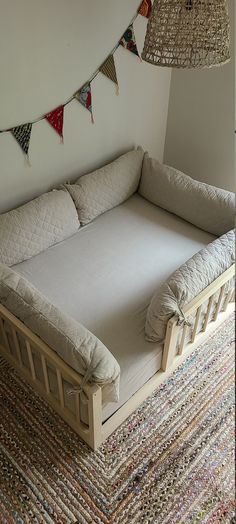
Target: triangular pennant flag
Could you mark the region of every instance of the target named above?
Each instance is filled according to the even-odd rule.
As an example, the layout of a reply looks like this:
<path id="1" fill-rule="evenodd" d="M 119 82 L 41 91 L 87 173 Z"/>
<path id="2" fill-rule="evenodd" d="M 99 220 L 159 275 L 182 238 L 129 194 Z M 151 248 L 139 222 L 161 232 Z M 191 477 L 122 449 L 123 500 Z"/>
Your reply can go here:
<path id="1" fill-rule="evenodd" d="M 138 13 L 147 18 L 149 18 L 151 14 L 152 10 L 152 1 L 150 0 L 143 0 L 143 1 L 138 11 Z"/>
<path id="2" fill-rule="evenodd" d="M 99 70 L 102 73 L 113 82 L 116 84 L 118 90 L 118 81 L 116 72 L 116 68 L 114 58 L 115 57 L 111 54 L 107 59 L 102 65 Z"/>
<path id="3" fill-rule="evenodd" d="M 11 131 L 12 134 L 17 141 L 21 148 L 25 154 L 26 155 L 28 155 L 29 146 L 31 133 L 32 128 L 32 124 L 28 122 L 28 124 L 21 125 L 17 127 L 12 128 Z"/>
<path id="4" fill-rule="evenodd" d="M 60 136 L 62 141 L 63 141 L 63 134 L 64 114 L 64 106 L 62 105 L 57 108 L 46 115 L 45 117 L 49 123 L 59 135 Z"/>
<path id="5" fill-rule="evenodd" d="M 134 31 L 133 24 L 131 24 L 125 32 L 123 36 L 120 41 L 120 45 L 121 45 L 125 48 L 133 53 L 139 57 L 139 53 L 137 48 L 135 36 Z"/>
<path id="6" fill-rule="evenodd" d="M 94 122 L 93 118 L 92 107 L 92 98 L 91 83 L 87 83 L 89 84 L 84 85 L 81 89 L 76 92 L 74 96 L 91 114 L 91 118 L 92 122 Z"/>

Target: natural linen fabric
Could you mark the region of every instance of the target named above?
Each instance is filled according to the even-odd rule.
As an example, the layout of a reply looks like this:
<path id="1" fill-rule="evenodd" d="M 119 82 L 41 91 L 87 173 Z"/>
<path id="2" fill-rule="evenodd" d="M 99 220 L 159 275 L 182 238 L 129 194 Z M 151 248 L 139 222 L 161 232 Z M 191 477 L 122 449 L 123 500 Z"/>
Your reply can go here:
<path id="1" fill-rule="evenodd" d="M 214 241 L 197 253 L 172 274 L 170 278 L 157 290 L 148 309 L 147 314 L 145 330 L 146 334 L 146 339 L 151 342 L 163 342 L 165 337 L 167 322 L 172 316 L 177 315 L 180 321 L 185 321 L 182 311 L 183 306 L 187 304 L 215 280 L 224 272 L 234 264 L 235 260 L 235 232 L 232 230 Z M 228 284 L 228 291 L 234 287 L 234 278 Z"/>
<path id="2" fill-rule="evenodd" d="M 78 231 L 80 225 L 74 203 L 69 195 L 66 191 L 61 190 L 57 191 L 52 191 L 37 198 L 18 208 L 4 214 L 0 215 L 0 263 L 12 266 L 34 256 L 55 244 L 71 236 Z"/>
<path id="3" fill-rule="evenodd" d="M 119 363 L 121 369 L 120 390 L 120 399 L 118 404 L 110 404 L 103 409 L 103 421 L 107 418 L 120 406 L 125 402 L 160 369 L 163 346 L 145 341 L 145 323 L 148 307 L 154 292 L 158 285 L 163 284 L 177 268 L 201 249 L 214 240 L 214 236 L 199 229 L 185 221 L 152 204 L 136 193 L 121 205 L 101 215 L 95 220 L 79 230 L 77 234 L 43 252 L 37 256 L 14 267 L 15 270 L 28 280 L 51 302 L 68 315 L 84 325 L 109 349 Z"/>
<path id="4" fill-rule="evenodd" d="M 82 176 L 72 185 L 66 184 L 65 186 L 73 199 L 78 212 L 79 218 L 82 225 L 86 225 L 100 215 L 125 201 L 137 191 L 141 175 L 144 152 L 140 149 L 124 154 L 113 162 L 89 174 Z"/>
<path id="5" fill-rule="evenodd" d="M 0 267 L 0 303 L 25 324 L 30 329 L 55 351 L 66 363 L 79 373 L 94 382 L 101 384 L 111 384 L 108 389 L 104 388 L 104 391 L 109 391 L 109 398 L 102 400 L 106 402 L 118 401 L 119 397 L 119 384 L 120 368 L 116 360 L 102 342 L 82 325 L 65 314 L 52 304 L 35 288 L 24 278 L 11 269 L 1 264 Z"/>
<path id="6" fill-rule="evenodd" d="M 170 212 L 179 216 L 198 227 L 217 236 L 221 236 L 234 227 L 235 198 L 233 193 L 198 181 L 171 167 L 162 164 L 145 154 L 139 192 L 144 198 Z"/>

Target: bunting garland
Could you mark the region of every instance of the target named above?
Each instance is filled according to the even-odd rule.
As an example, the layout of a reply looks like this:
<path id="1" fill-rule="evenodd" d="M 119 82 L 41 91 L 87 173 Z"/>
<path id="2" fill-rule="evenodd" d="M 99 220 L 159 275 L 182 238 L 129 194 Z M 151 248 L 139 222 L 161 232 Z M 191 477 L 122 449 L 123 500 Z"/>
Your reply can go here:
<path id="1" fill-rule="evenodd" d="M 76 92 L 74 96 L 91 114 L 91 119 L 94 124 L 94 122 L 92 110 L 92 98 L 91 83 L 87 83 L 89 84 L 84 85 L 81 89 Z"/>
<path id="2" fill-rule="evenodd" d="M 55 130 L 59 135 L 61 138 L 62 143 L 63 141 L 63 134 L 64 114 L 64 106 L 62 105 L 57 108 L 49 113 L 45 117 L 49 123 Z"/>
<path id="3" fill-rule="evenodd" d="M 152 10 L 152 4 L 151 0 L 143 0 L 143 1 L 139 9 L 138 13 L 147 18 L 149 18 L 151 14 Z"/>
<path id="4" fill-rule="evenodd" d="M 94 122 L 92 104 L 92 92 L 91 83 L 99 73 L 101 73 L 116 85 L 117 95 L 119 91 L 119 87 L 114 56 L 115 51 L 116 51 L 120 45 L 141 59 L 137 47 L 133 23 L 139 14 L 147 18 L 150 16 L 152 7 L 152 0 L 143 0 L 139 8 L 137 13 L 133 18 L 123 35 L 107 58 L 87 82 L 72 96 L 62 105 L 32 122 L 26 123 L 10 129 L 0 130 L 0 134 L 6 132 L 10 132 L 18 143 L 28 160 L 29 146 L 30 142 L 32 127 L 33 124 L 45 119 L 53 128 L 58 134 L 63 142 L 64 111 L 64 107 L 75 99 L 79 101 L 90 113 L 92 122 Z"/>
<path id="5" fill-rule="evenodd" d="M 108 78 L 114 83 L 116 84 L 117 88 L 117 95 L 119 91 L 119 86 L 117 76 L 115 63 L 114 58 L 115 57 L 111 54 L 107 59 L 102 65 L 99 70 L 100 72 Z"/>
<path id="6" fill-rule="evenodd" d="M 140 58 L 136 43 L 136 41 L 134 31 L 133 24 L 128 27 L 128 28 L 125 32 L 120 41 L 120 45 L 121 45 L 126 49 L 130 51 L 134 54 L 138 56 Z"/>
<path id="7" fill-rule="evenodd" d="M 21 125 L 17 127 L 12 128 L 11 131 L 12 134 L 20 146 L 25 155 L 28 156 L 28 153 L 32 126 L 31 122 L 27 124 Z"/>

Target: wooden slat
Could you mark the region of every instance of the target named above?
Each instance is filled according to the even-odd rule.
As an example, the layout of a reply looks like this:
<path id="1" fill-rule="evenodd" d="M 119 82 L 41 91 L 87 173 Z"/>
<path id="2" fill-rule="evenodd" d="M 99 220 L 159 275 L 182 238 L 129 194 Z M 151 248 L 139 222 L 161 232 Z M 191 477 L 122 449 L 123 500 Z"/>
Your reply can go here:
<path id="1" fill-rule="evenodd" d="M 231 300 L 233 296 L 234 291 L 232 290 L 230 290 L 227 295 L 223 306 L 223 309 L 224 313 L 226 311 L 230 301 L 231 301 Z"/>
<path id="2" fill-rule="evenodd" d="M 64 400 L 64 394 L 63 389 L 62 376 L 60 371 L 57 367 L 56 372 L 57 376 L 57 380 L 58 386 L 59 396 L 61 407 L 62 408 L 64 409 L 65 405 Z"/>
<path id="3" fill-rule="evenodd" d="M 17 355 L 19 364 L 21 368 L 23 366 L 21 354 L 19 343 L 16 330 L 14 328 L 12 324 L 11 326 L 11 330 L 13 338 L 13 340 Z"/>
<path id="4" fill-rule="evenodd" d="M 89 430 L 90 432 L 90 437 L 91 439 L 90 444 L 93 449 L 97 449 L 102 441 L 102 388 L 95 393 L 89 396 L 88 401 Z"/>
<path id="5" fill-rule="evenodd" d="M 77 420 L 79 424 L 81 420 L 80 415 L 80 395 L 79 393 L 75 393 L 75 408 L 76 420 Z"/>
<path id="6" fill-rule="evenodd" d="M 202 306 L 199 306 L 197 310 L 193 331 L 191 339 L 191 343 L 193 343 L 195 340 L 197 333 L 199 325 L 199 323 L 201 316 Z"/>
<path id="7" fill-rule="evenodd" d="M 75 416 L 71 414 L 68 410 L 62 409 L 58 402 L 53 395 L 54 394 L 47 395 L 45 389 L 44 384 L 38 380 L 34 382 L 31 376 L 30 371 L 23 367 L 20 371 L 20 373 L 34 389 L 39 394 L 49 403 L 52 407 L 74 430 L 89 446 L 91 446 L 90 442 L 91 442 L 88 426 L 82 423 L 80 424 L 75 420 Z M 16 360 L 8 353 L 4 347 L 1 347 L 1 352 L 6 360 L 10 362 L 13 367 L 16 367 Z"/>
<path id="8" fill-rule="evenodd" d="M 216 307 L 213 318 L 213 319 L 215 322 L 217 318 L 221 308 L 224 296 L 224 295 L 226 284 L 224 284 L 221 288 L 219 297 L 217 302 Z"/>
<path id="9" fill-rule="evenodd" d="M 183 352 L 185 345 L 185 341 L 187 333 L 189 327 L 186 323 L 183 328 L 183 329 L 180 345 L 179 347 L 178 354 L 181 355 L 183 354 Z"/>
<path id="10" fill-rule="evenodd" d="M 217 279 L 198 295 L 188 304 L 184 306 L 183 306 L 182 310 L 185 316 L 186 317 L 190 316 L 198 307 L 206 301 L 224 284 L 234 276 L 235 272 L 235 266 L 233 265 L 221 275 Z"/>
<path id="11" fill-rule="evenodd" d="M 44 378 L 45 387 L 47 395 L 48 394 L 50 394 L 50 388 L 49 383 L 48 372 L 47 367 L 46 360 L 43 354 L 41 354 L 41 360 L 43 372 Z"/>
<path id="12" fill-rule="evenodd" d="M 210 316 L 213 302 L 214 300 L 214 295 L 212 295 L 209 299 L 208 303 L 207 310 L 204 322 L 202 331 L 204 332 L 206 331 Z"/>
<path id="13" fill-rule="evenodd" d="M 168 321 L 165 339 L 164 348 L 162 358 L 161 370 L 166 371 L 171 365 L 172 364 L 177 352 L 176 349 L 178 339 L 178 335 L 180 330 L 180 326 L 178 324 L 178 319 L 177 317 L 173 317 Z"/>
<path id="14" fill-rule="evenodd" d="M 11 351 L 9 343 L 6 332 L 4 327 L 4 323 L 1 317 L 0 318 L 0 326 L 2 333 L 3 338 L 5 346 L 6 346 L 6 348 L 11 355 Z"/>
<path id="15" fill-rule="evenodd" d="M 36 379 L 35 367 L 34 366 L 33 357 L 30 343 L 29 342 L 26 338 L 25 340 L 27 351 L 30 367 L 31 375 L 33 380 L 35 381 Z"/>
<path id="16" fill-rule="evenodd" d="M 8 323 L 12 323 L 23 338 L 29 340 L 33 347 L 36 347 L 40 353 L 43 353 L 47 361 L 52 364 L 54 368 L 58 367 L 62 370 L 64 378 L 70 382 L 70 379 L 74 383 L 79 387 L 84 377 L 82 376 L 68 365 L 66 363 L 62 358 L 58 356 L 54 350 L 53 350 L 28 328 L 18 319 L 3 306 L 0 303 L 0 318 L 6 319 Z M 86 394 L 100 390 L 100 386 L 96 384 L 86 384 L 82 387 Z"/>

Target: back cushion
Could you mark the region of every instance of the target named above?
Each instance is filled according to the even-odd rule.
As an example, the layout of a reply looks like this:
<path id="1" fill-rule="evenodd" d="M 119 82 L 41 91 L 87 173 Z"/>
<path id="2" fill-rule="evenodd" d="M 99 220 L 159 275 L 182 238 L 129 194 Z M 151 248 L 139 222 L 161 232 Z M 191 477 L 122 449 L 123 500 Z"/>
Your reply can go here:
<path id="1" fill-rule="evenodd" d="M 160 164 L 157 160 L 151 159 L 146 153 L 145 155 L 139 192 L 142 196 L 151 202 L 164 209 L 175 214 L 198 227 L 219 237 L 234 227 L 234 215 L 235 201 L 234 194 L 230 192 L 195 180 L 171 167 Z"/>
<path id="2" fill-rule="evenodd" d="M 17 264 L 38 254 L 53 245 L 76 233 L 80 226 L 76 210 L 73 201 L 67 192 L 63 190 L 55 191 L 44 194 L 38 198 L 10 212 L 0 215 L 0 262 L 9 266 Z"/>
<path id="3" fill-rule="evenodd" d="M 86 225 L 101 214 L 113 208 L 128 199 L 131 195 L 137 191 L 141 175 L 144 152 L 141 150 L 135 150 L 123 155 L 111 163 L 102 168 L 91 173 L 80 177 L 73 185 L 67 184 L 65 186 L 73 199 L 78 212 L 79 218 L 82 225 Z"/>

